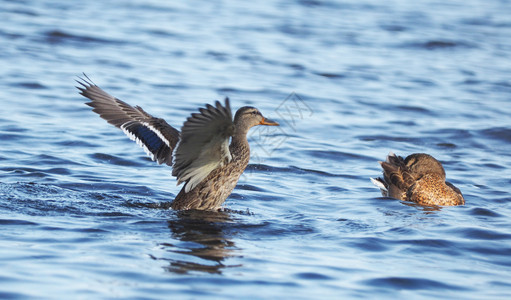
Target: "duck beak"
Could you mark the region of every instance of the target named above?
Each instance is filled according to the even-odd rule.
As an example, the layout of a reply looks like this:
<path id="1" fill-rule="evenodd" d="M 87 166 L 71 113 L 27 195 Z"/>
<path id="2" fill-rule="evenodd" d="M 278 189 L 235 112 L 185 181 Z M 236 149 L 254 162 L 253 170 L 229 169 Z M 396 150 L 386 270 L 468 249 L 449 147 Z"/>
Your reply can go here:
<path id="1" fill-rule="evenodd" d="M 280 126 L 278 125 L 280 124 L 272 120 L 267 119 L 263 117 L 263 118 L 259 124 L 260 125 L 276 126 Z"/>

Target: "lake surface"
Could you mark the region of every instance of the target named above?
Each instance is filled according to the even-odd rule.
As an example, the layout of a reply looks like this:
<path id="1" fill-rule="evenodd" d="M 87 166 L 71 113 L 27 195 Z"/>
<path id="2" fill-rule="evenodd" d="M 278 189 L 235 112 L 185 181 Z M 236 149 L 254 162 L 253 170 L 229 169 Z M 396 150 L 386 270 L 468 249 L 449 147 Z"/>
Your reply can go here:
<path id="1" fill-rule="evenodd" d="M 24 1 L 0 1 L 0 226 L 0 299 L 64 299 L 277 298 L 510 299 L 511 293 L 511 5 L 510 1 L 359 1 L 267 1 L 263 3 L 224 0 L 216 4 L 197 1 Z M 280 121 L 281 127 L 255 128 L 250 132 L 252 161 L 232 194 L 225 203 L 226 212 L 178 212 L 166 209 L 179 190 L 169 167 L 157 165 L 120 131 L 93 114 L 74 86 L 82 72 L 111 94 L 180 128 L 187 116 L 205 104 L 229 95 L 233 109 L 248 105 L 257 106 L 266 117 Z M 382 197 L 368 178 L 380 176 L 379 162 L 391 151 L 404 156 L 416 152 L 427 152 L 443 162 L 449 180 L 464 192 L 466 206 L 429 208 Z"/>

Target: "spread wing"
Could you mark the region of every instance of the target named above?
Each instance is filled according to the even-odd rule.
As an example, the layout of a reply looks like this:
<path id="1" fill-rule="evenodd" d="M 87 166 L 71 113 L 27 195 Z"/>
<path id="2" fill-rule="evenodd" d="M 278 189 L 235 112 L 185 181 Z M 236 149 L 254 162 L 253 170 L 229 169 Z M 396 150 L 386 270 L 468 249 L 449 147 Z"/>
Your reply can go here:
<path id="1" fill-rule="evenodd" d="M 85 79 L 81 78 L 78 82 L 82 87 L 76 87 L 80 90 L 80 94 L 92 101 L 85 104 L 92 107 L 94 112 L 98 114 L 109 123 L 121 129 L 133 140 L 139 144 L 152 159 L 160 164 L 165 163 L 170 166 L 172 165 L 172 153 L 175 148 L 180 136 L 179 131 L 172 127 L 163 119 L 153 117 L 138 106 L 133 107 L 125 102 L 110 95 L 96 85 L 84 74 Z"/>
<path id="2" fill-rule="evenodd" d="M 231 161 L 232 157 L 229 148 L 229 140 L 234 132 L 234 126 L 229 101 L 226 97 L 224 106 L 217 100 L 215 106 L 209 105 L 200 109 L 200 113 L 193 113 L 184 124 L 181 130 L 181 139 L 174 153 L 175 162 L 173 166 L 173 171 L 172 175 L 177 177 L 179 183 L 186 182 L 185 188 L 185 192 L 190 191 L 205 178 L 216 168 L 222 166 Z"/>

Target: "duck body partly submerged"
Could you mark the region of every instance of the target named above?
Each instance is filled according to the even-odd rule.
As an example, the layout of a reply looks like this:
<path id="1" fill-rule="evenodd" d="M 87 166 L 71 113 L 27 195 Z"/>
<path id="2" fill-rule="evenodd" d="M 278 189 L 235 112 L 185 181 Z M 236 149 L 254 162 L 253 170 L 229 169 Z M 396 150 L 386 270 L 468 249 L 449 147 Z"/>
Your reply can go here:
<path id="1" fill-rule="evenodd" d="M 205 180 L 200 183 L 193 189 L 187 193 L 183 187 L 172 203 L 172 208 L 178 210 L 194 209 L 209 210 L 220 207 L 224 201 L 231 193 L 234 189 L 239 179 L 249 162 L 250 154 L 249 145 L 246 139 L 239 141 L 233 140 L 229 147 L 232 157 L 231 163 L 227 164 L 212 171 Z"/>
<path id="2" fill-rule="evenodd" d="M 383 178 L 372 179 L 373 183 L 380 188 L 383 196 L 390 197 L 401 200 L 414 202 L 423 205 L 433 206 L 434 205 L 447 206 L 464 205 L 465 201 L 461 191 L 452 184 L 446 181 L 445 171 L 440 162 L 430 155 L 423 153 L 418 153 L 412 154 L 404 159 L 390 152 L 385 162 L 380 162 L 383 170 Z"/>
<path id="3" fill-rule="evenodd" d="M 233 120 L 228 97 L 223 105 L 217 100 L 215 106 L 209 105 L 199 109 L 199 113 L 193 113 L 184 123 L 180 132 L 162 119 L 153 117 L 138 106 L 134 107 L 108 94 L 92 82 L 85 74 L 85 79 L 81 78 L 79 90 L 81 95 L 92 100 L 86 104 L 92 107 L 94 111 L 109 123 L 121 129 L 133 140 L 142 147 L 151 158 L 160 164 L 165 163 L 173 168 L 172 175 L 177 178 L 178 184 L 185 183 L 171 205 L 172 208 L 178 210 L 196 209 L 201 210 L 212 210 L 220 208 L 226 199 L 230 195 L 248 164 L 250 156 L 250 149 L 247 138 L 248 131 L 252 126 L 262 125 L 277 126 L 278 123 L 264 118 L 257 108 L 247 106 L 239 108 Z"/>

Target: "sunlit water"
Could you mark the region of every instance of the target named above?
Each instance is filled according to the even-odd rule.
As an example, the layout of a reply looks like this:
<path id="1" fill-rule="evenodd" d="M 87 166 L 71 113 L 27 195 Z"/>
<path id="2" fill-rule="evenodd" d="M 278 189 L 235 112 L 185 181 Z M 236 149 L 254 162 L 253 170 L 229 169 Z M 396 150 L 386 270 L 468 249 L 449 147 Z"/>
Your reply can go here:
<path id="1" fill-rule="evenodd" d="M 511 297 L 511 18 L 511 4 L 507 1 L 282 1 L 264 2 L 225 1 L 219 4 L 189 1 L 0 1 L 0 150 L 0 299 L 38 297 L 63 299 L 130 298 L 277 298 L 449 298 L 482 299 Z M 233 108 L 254 104 L 268 117 L 279 121 L 283 126 L 251 130 L 252 161 L 234 192 L 225 202 L 226 212 L 176 212 L 166 208 L 179 190 L 169 168 L 152 163 L 138 146 L 89 110 L 73 86 L 82 71 L 108 92 L 161 118 L 179 128 L 188 115 L 202 105 L 229 95 Z M 467 204 L 460 207 L 428 208 L 381 197 L 368 178 L 380 175 L 379 163 L 390 150 L 402 155 L 427 151 L 443 162 L 449 179 L 463 191 Z"/>

